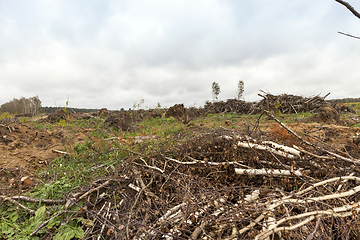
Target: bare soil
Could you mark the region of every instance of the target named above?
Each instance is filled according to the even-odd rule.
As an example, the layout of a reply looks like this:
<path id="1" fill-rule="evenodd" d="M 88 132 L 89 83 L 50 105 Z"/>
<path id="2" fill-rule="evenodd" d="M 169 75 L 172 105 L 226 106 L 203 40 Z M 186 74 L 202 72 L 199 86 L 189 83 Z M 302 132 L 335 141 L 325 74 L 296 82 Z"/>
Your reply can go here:
<path id="1" fill-rule="evenodd" d="M 64 151 L 65 146 L 69 146 L 77 142 L 81 142 L 85 139 L 86 135 L 92 129 L 85 129 L 80 132 L 74 133 L 65 128 L 59 127 L 49 130 L 40 130 L 30 126 L 29 124 L 20 123 L 20 124 L 13 123 L 9 125 L 0 125 L 0 190 L 13 193 L 24 190 L 33 186 L 37 181 L 34 177 L 33 173 L 47 166 L 55 158 L 61 156 L 61 153 L 55 152 L 54 150 Z M 26 179 L 26 182 L 21 181 L 21 179 Z"/>

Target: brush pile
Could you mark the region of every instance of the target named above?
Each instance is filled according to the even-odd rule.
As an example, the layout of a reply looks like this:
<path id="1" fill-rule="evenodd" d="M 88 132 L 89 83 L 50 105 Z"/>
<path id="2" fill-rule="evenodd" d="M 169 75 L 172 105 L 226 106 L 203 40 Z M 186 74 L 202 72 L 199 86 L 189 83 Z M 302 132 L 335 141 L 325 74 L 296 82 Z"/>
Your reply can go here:
<path id="1" fill-rule="evenodd" d="M 265 109 L 284 114 L 307 112 L 316 112 L 323 107 L 327 106 L 325 99 L 329 94 L 322 97 L 318 95 L 311 97 L 305 97 L 293 95 L 285 94 L 277 95 L 273 95 L 269 93 L 262 92 L 259 96 L 263 98 L 260 102 L 246 102 L 241 100 L 233 99 L 228 99 L 226 102 L 222 101 L 218 101 L 214 102 L 207 101 L 204 107 L 208 113 L 226 113 L 235 112 L 241 114 L 253 114 L 261 112 L 260 108 L 261 109 Z"/>
<path id="2" fill-rule="evenodd" d="M 211 102 L 209 101 L 206 102 L 204 108 L 207 113 L 212 113 L 210 114 L 219 113 L 231 113 L 235 112 L 241 114 L 249 114 L 255 111 L 256 109 L 256 104 L 253 102 L 246 102 L 242 100 L 232 99 L 228 99 L 226 102 L 222 101 Z"/>
<path id="3" fill-rule="evenodd" d="M 0 200 L 11 203 L 36 218 L 43 215 L 37 228 L 29 232 L 30 236 L 50 239 L 56 235 L 47 230 L 47 226 L 61 216 L 69 213 L 80 222 L 78 228 L 81 238 L 89 239 L 95 236 L 104 239 L 242 239 L 359 239 L 360 231 L 360 150 L 357 143 L 351 141 L 340 150 L 329 145 L 338 135 L 325 127 L 312 127 L 302 132 L 295 131 L 276 118 L 273 113 L 277 110 L 286 113 L 306 111 L 316 111 L 325 104 L 324 99 L 318 96 L 307 98 L 288 95 L 274 96 L 266 93 L 263 100 L 257 104 L 234 100 L 207 104 L 207 111 L 235 112 L 244 111 L 251 112 L 261 108 L 267 116 L 275 121 L 269 132 L 261 131 L 257 124 L 252 125 L 251 130 L 242 131 L 241 128 L 228 129 L 224 128 L 212 129 L 188 124 L 186 133 L 177 133 L 161 138 L 157 136 L 139 136 L 127 139 L 114 135 L 106 139 L 92 137 L 93 141 L 88 144 L 95 152 L 87 159 L 90 163 L 96 158 L 105 157 L 109 152 L 116 153 L 116 158 L 97 166 L 92 166 L 89 171 L 104 168 L 104 174 L 85 188 L 74 189 L 68 193 L 63 192 L 63 199 L 36 199 L 18 195 L 11 197 L 0 194 Z M 179 105 L 168 112 L 174 118 L 179 116 L 178 120 L 185 122 L 184 116 L 192 115 Z M 36 210 L 28 208 L 24 202 L 42 202 L 51 213 L 45 212 L 45 206 Z M 119 116 L 109 116 L 105 123 L 120 125 Z M 137 117 L 145 118 L 148 114 L 138 112 Z M 116 146 L 110 150 L 104 146 Z M 63 154 L 71 155 L 71 151 Z"/>
<path id="4" fill-rule="evenodd" d="M 323 97 L 321 97 L 318 95 L 311 97 L 305 97 L 293 95 L 285 94 L 277 95 L 273 95 L 269 93 L 262 92 L 262 94 L 257 94 L 263 98 L 257 105 L 257 107 L 261 107 L 264 109 L 275 111 L 279 111 L 283 114 L 299 113 L 304 112 L 316 112 L 327 105 L 325 98 L 330 94 L 328 94 Z"/>

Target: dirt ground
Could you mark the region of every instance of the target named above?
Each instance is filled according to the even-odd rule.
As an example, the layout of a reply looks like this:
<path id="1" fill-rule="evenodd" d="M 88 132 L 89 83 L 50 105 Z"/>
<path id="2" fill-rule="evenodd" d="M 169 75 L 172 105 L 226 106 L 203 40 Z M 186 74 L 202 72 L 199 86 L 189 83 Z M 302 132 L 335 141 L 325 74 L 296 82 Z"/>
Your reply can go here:
<path id="1" fill-rule="evenodd" d="M 55 151 L 63 151 L 65 146 L 69 146 L 77 142 L 83 141 L 90 130 L 83 130 L 82 132 L 75 133 L 61 127 L 57 127 L 50 130 L 39 130 L 25 123 L 13 123 L 9 125 L 0 125 L 0 190 L 5 190 L 14 189 L 13 193 L 24 190 L 32 186 L 36 183 L 33 173 L 36 171 L 40 170 L 50 163 L 55 158 L 61 156 L 61 153 Z"/>

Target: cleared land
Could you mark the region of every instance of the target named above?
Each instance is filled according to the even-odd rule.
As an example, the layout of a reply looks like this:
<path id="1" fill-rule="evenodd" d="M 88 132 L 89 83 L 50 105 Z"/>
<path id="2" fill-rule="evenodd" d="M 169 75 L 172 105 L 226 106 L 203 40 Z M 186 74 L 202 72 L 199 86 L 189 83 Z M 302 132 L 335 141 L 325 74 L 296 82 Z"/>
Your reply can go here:
<path id="1" fill-rule="evenodd" d="M 1 123 L 0 128 L 0 197 L 2 201 L 0 208 L 0 237 L 11 239 L 19 237 L 49 239 L 60 237 L 64 239 L 101 237 L 109 239 L 266 239 L 273 236 L 288 239 L 358 239 L 359 231 L 358 213 L 359 208 L 360 152 L 357 144 L 359 116 L 356 112 L 350 113 L 320 108 L 312 113 L 283 114 L 279 106 L 249 115 L 230 112 L 210 114 L 203 109 L 185 109 L 179 104 L 170 109 L 162 109 L 115 112 L 103 110 L 89 114 L 78 114 L 61 111 L 48 115 L 20 119 L 21 123 Z M 212 108 L 224 109 L 225 103 Z"/>

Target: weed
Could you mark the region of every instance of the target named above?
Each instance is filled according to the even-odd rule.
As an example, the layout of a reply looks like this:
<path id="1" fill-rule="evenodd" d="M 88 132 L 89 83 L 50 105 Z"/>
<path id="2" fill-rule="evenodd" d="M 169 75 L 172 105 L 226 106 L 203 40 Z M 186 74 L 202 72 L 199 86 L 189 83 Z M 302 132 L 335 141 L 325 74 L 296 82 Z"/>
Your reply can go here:
<path id="1" fill-rule="evenodd" d="M 0 115 L 0 120 L 11 117 L 13 116 L 7 112 L 5 112 Z"/>

